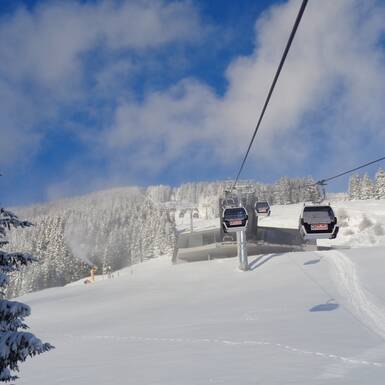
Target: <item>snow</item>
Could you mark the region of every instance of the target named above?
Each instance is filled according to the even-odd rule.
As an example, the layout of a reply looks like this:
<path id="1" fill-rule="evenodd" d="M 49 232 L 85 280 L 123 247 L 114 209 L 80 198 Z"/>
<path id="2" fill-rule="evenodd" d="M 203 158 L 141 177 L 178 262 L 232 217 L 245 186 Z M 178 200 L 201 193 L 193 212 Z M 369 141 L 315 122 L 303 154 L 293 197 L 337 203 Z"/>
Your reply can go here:
<path id="1" fill-rule="evenodd" d="M 385 284 L 381 273 L 385 247 L 352 250 L 294 253 L 249 257 L 256 269 L 246 273 L 239 272 L 235 258 L 214 261 L 172 265 L 164 257 L 136 266 L 133 272 L 128 268 L 121 271 L 119 277 L 99 281 L 90 285 L 75 285 L 41 291 L 20 298 L 32 307 L 33 314 L 29 322 L 34 333 L 56 346 L 54 351 L 32 359 L 22 365 L 20 384 L 93 384 L 144 384 L 184 385 L 201 384 L 279 384 L 284 383 L 307 384 L 382 384 L 385 373 L 385 312 L 383 295 Z"/>
<path id="2" fill-rule="evenodd" d="M 36 335 L 56 346 L 55 350 L 29 360 L 21 366 L 19 385 L 51 384 L 56 385 L 206 385 L 210 384 L 239 385 L 268 385 L 287 384 L 310 385 L 326 384 L 331 385 L 383 385 L 385 374 L 385 283 L 383 277 L 385 249 L 382 236 L 377 236 L 374 247 L 357 247 L 353 249 L 333 249 L 325 251 L 283 253 L 249 256 L 252 271 L 240 272 L 236 258 L 172 265 L 169 257 L 162 257 L 122 270 L 112 280 L 98 276 L 94 284 L 84 285 L 81 281 L 59 288 L 52 288 L 26 295 L 18 299 L 31 306 L 32 315 L 27 321 Z M 376 224 L 385 224 L 384 201 L 356 202 L 339 201 L 334 204 L 337 211 L 344 209 L 352 234 L 341 236 L 340 244 L 350 241 L 370 245 Z M 299 219 L 295 215 L 302 205 L 272 207 L 272 217 L 263 219 L 266 224 L 289 226 Z M 364 214 L 372 224 L 359 231 Z"/>

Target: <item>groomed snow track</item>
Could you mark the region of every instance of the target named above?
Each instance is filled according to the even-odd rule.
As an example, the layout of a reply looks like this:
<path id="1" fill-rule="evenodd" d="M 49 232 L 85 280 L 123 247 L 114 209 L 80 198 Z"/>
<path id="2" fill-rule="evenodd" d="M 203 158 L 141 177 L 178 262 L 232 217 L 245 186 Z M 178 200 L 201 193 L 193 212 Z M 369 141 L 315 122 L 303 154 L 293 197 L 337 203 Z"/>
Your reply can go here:
<path id="1" fill-rule="evenodd" d="M 351 259 L 341 252 L 337 251 L 330 251 L 323 255 L 327 255 L 327 260 L 333 268 L 335 275 L 335 279 L 339 290 L 341 294 L 347 301 L 349 305 L 349 309 L 356 318 L 363 324 L 380 336 L 385 340 L 385 308 L 380 302 L 379 298 L 374 295 L 363 286 L 359 277 L 356 266 Z"/>

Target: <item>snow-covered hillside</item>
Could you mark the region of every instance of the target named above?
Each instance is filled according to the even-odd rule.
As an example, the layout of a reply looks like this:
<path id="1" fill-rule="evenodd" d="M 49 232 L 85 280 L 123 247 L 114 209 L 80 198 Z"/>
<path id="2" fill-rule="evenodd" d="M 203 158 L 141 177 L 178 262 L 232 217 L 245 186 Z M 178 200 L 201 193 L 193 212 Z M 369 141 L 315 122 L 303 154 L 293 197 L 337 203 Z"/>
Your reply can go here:
<path id="1" fill-rule="evenodd" d="M 29 252 L 38 257 L 40 263 L 23 270 L 14 276 L 8 289 L 8 296 L 13 296 L 54 286 L 60 286 L 86 276 L 92 265 L 96 265 L 101 272 L 108 265 L 114 270 L 157 256 L 174 252 L 176 245 L 175 223 L 170 216 L 149 199 L 144 189 L 129 187 L 108 190 L 90 194 L 80 197 L 63 200 L 42 205 L 36 205 L 25 208 L 19 208 L 15 211 L 23 218 L 27 218 L 36 225 L 29 229 L 15 230 L 9 233 L 9 250 Z"/>
<path id="2" fill-rule="evenodd" d="M 219 207 L 218 200 L 228 185 L 228 181 L 186 183 L 178 187 L 159 185 L 146 188 L 134 187 L 125 187 L 96 192 L 83 196 L 15 209 L 17 214 L 33 222 L 37 226 L 24 231 L 14 231 L 10 233 L 8 250 L 29 252 L 38 257 L 40 263 L 15 275 L 12 279 L 7 291 L 9 297 L 54 286 L 59 286 L 85 276 L 92 265 L 96 265 L 100 272 L 108 266 L 115 270 L 166 253 L 176 254 L 176 234 L 174 216 L 165 208 L 169 203 L 177 209 L 177 218 L 181 213 L 183 204 L 192 207 L 199 212 L 198 228 L 210 228 L 218 226 Z M 284 177 L 271 185 L 266 185 L 255 182 L 246 182 L 249 186 L 253 187 L 257 195 L 272 202 L 287 203 L 299 201 L 319 193 L 301 188 L 313 180 L 309 178 L 291 179 Z M 186 214 L 184 220 L 179 222 L 183 230 L 191 228 Z M 211 219 L 209 223 L 201 218 Z"/>
<path id="3" fill-rule="evenodd" d="M 159 258 L 121 271 L 119 277 L 97 281 L 94 285 L 74 284 L 66 287 L 49 289 L 23 296 L 21 300 L 31 305 L 33 314 L 29 322 L 34 332 L 56 346 L 56 351 L 28 360 L 22 367 L 21 379 L 17 384 L 94 385 L 198 385 L 217 384 L 236 385 L 316 384 L 383 385 L 385 376 L 385 320 L 383 263 L 384 247 L 351 250 L 277 254 L 250 257 L 252 271 L 243 273 L 238 270 L 236 258 L 184 264 L 171 265 L 168 258 Z"/>

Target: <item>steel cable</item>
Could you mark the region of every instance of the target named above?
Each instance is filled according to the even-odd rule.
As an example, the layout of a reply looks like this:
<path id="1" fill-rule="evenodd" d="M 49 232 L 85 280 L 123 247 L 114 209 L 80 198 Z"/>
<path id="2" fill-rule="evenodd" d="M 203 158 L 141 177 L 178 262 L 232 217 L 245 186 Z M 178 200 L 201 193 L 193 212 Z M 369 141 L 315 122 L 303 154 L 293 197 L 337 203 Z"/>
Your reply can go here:
<path id="1" fill-rule="evenodd" d="M 260 115 L 258 122 L 255 128 L 250 142 L 248 146 L 247 150 L 240 167 L 234 183 L 231 190 L 235 189 L 237 183 L 244 166 L 257 133 L 268 105 L 279 76 L 285 61 L 293 40 L 298 27 L 307 4 L 308 0 L 303 0 L 299 11 L 290 35 L 274 78 L 269 91 L 265 102 Z"/>

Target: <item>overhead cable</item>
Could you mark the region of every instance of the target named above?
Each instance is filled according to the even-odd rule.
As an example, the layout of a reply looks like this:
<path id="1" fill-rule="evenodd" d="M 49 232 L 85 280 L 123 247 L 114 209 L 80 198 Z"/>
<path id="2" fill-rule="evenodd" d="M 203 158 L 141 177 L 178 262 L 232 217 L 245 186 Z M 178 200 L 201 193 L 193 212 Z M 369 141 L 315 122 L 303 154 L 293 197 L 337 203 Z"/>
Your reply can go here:
<path id="1" fill-rule="evenodd" d="M 308 0 L 303 0 L 299 11 L 293 27 L 288 40 L 280 62 L 272 83 L 265 102 L 260 115 L 258 122 L 254 130 L 253 134 L 242 162 L 232 187 L 232 191 L 235 188 L 239 178 L 243 169 L 248 156 L 256 135 L 259 129 L 262 120 L 274 89 L 279 76 L 285 61 L 293 40 L 298 27 L 307 4 Z"/>
<path id="2" fill-rule="evenodd" d="M 382 157 L 364 164 L 349 170 L 345 171 L 333 176 L 328 178 L 322 179 L 314 183 L 314 185 L 324 185 L 328 182 L 358 170 L 364 168 L 368 166 L 379 162 L 383 160 L 385 160 L 385 156 Z"/>

